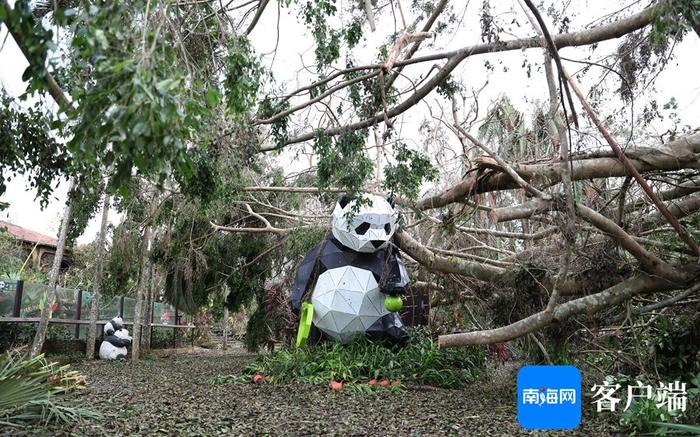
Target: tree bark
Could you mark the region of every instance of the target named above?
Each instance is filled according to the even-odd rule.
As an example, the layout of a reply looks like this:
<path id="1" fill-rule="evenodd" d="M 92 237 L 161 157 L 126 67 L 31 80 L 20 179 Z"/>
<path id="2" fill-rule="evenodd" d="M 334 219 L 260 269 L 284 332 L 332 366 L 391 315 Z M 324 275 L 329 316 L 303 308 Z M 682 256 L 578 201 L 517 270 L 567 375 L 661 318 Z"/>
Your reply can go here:
<path id="1" fill-rule="evenodd" d="M 145 352 L 150 352 L 151 348 L 151 343 L 153 306 L 154 291 L 153 282 L 153 271 L 154 267 L 153 262 L 149 262 L 148 265 L 148 281 L 146 297 L 146 306 L 144 320 L 144 328 L 143 348 Z"/>
<path id="2" fill-rule="evenodd" d="M 700 160 L 697 155 L 700 151 L 700 132 L 670 142 L 659 148 L 647 148 L 627 149 L 626 154 L 632 164 L 640 173 L 700 168 Z M 420 200 L 415 207 L 420 210 L 443 207 L 453 203 L 463 201 L 470 196 L 482 193 L 521 188 L 507 173 L 484 169 L 479 169 L 455 185 L 436 195 Z M 575 160 L 571 162 L 572 171 L 571 181 L 615 177 L 624 177 L 628 175 L 627 168 L 616 158 L 611 156 Z M 557 162 L 525 165 L 513 165 L 513 169 L 525 180 L 541 188 L 552 186 L 562 182 L 561 166 Z"/>
<path id="3" fill-rule="evenodd" d="M 141 267 L 140 272 L 139 284 L 136 295 L 133 326 L 132 341 L 132 352 L 131 359 L 133 363 L 138 360 L 140 355 L 142 318 L 143 301 L 148 288 L 148 268 L 150 243 L 152 230 L 149 222 L 145 227 L 142 242 L 140 262 Z M 152 201 L 152 205 L 155 204 L 155 195 Z"/>
<path id="4" fill-rule="evenodd" d="M 64 209 L 58 241 L 49 278 L 49 283 L 46 290 L 47 296 L 43 307 L 41 311 L 40 321 L 30 350 L 30 357 L 35 357 L 40 354 L 44 344 L 51 314 L 51 309 L 53 301 L 55 297 L 58 278 L 60 273 L 60 267 L 63 259 L 68 231 L 70 224 L 72 208 L 72 200 L 71 196 L 75 186 L 75 182 L 72 178 L 69 183 L 68 192 L 68 198 Z"/>
<path id="5" fill-rule="evenodd" d="M 110 202 L 110 196 L 105 192 L 104 197 L 100 229 L 96 242 L 96 262 L 94 283 L 90 309 L 90 321 L 86 343 L 86 358 L 90 360 L 94 358 L 95 352 L 95 344 L 97 331 L 96 326 L 99 314 L 99 308 L 101 297 L 101 288 L 103 277 L 103 271 L 105 252 L 105 244 Z"/>
<path id="6" fill-rule="evenodd" d="M 542 311 L 506 326 L 494 329 L 446 335 L 440 336 L 438 340 L 439 347 L 444 348 L 478 344 L 486 344 L 509 341 L 540 329 L 553 322 L 560 322 L 572 316 L 586 312 L 592 314 L 606 308 L 627 300 L 634 296 L 639 294 L 677 289 L 680 285 L 652 276 L 638 275 L 613 286 L 599 293 L 576 299 L 560 304 L 551 312 Z"/>
<path id="7" fill-rule="evenodd" d="M 455 273 L 463 275 L 470 276 L 483 281 L 491 282 L 505 279 L 509 272 L 505 269 L 476 262 L 470 262 L 453 256 L 445 257 L 436 254 L 424 246 L 403 230 L 398 230 L 394 236 L 396 244 L 411 257 L 430 270 L 435 270 L 448 273 Z"/>

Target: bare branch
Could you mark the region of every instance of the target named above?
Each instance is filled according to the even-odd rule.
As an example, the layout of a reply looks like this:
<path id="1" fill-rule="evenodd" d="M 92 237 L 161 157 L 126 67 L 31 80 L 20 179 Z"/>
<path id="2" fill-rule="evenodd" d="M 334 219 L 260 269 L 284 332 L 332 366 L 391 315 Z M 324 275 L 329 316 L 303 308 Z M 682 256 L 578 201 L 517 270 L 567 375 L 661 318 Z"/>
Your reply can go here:
<path id="1" fill-rule="evenodd" d="M 576 83 L 563 69 L 564 74 L 587 113 L 591 119 L 625 167 L 638 183 L 656 206 L 660 212 L 674 228 L 680 237 L 691 249 L 700 258 L 700 248 L 687 231 L 669 211 L 660 199 L 656 195 L 643 177 L 627 157 L 625 153 L 612 136 L 607 128 L 597 116 Z"/>
<path id="2" fill-rule="evenodd" d="M 447 59 L 447 63 L 428 81 L 402 102 L 395 106 L 366 119 L 340 127 L 333 127 L 322 130 L 324 135 L 332 136 L 337 135 L 344 131 L 352 131 L 366 128 L 383 121 L 386 116 L 389 120 L 401 114 L 422 100 L 436 87 L 467 57 L 482 54 L 542 47 L 543 40 L 538 37 L 527 38 L 468 46 L 454 51 L 419 57 L 395 62 L 394 67 L 443 59 Z M 644 27 L 649 24 L 653 6 L 625 19 L 612 23 L 583 31 L 554 35 L 551 39 L 557 48 L 587 45 L 619 37 Z M 312 131 L 289 138 L 286 142 L 260 147 L 259 152 L 265 152 L 276 150 L 287 145 L 308 141 L 316 137 L 316 131 Z M 381 64 L 369 65 L 371 66 L 353 68 L 354 71 L 365 70 L 374 70 L 380 68 Z"/>
<path id="3" fill-rule="evenodd" d="M 542 311 L 509 325 L 494 329 L 446 335 L 440 336 L 438 340 L 439 347 L 444 348 L 476 344 L 485 344 L 508 341 L 521 337 L 544 327 L 553 322 L 561 322 L 575 315 L 585 313 L 593 314 L 603 309 L 625 301 L 636 295 L 647 293 L 676 289 L 680 286 L 660 278 L 644 275 L 639 275 L 626 280 L 601 292 L 569 301 L 558 306 L 551 312 Z"/>
<path id="4" fill-rule="evenodd" d="M 253 30 L 257 24 L 265 9 L 269 2 L 269 0 L 260 0 L 257 9 L 256 13 L 251 22 L 244 33 L 248 36 Z"/>
<path id="5" fill-rule="evenodd" d="M 700 160 L 697 155 L 700 151 L 700 132 L 670 142 L 659 148 L 628 148 L 627 153 L 633 166 L 641 173 L 656 171 L 666 171 L 690 168 L 700 168 Z M 422 210 L 442 207 L 455 202 L 461 201 L 472 195 L 488 192 L 519 188 L 518 184 L 506 173 L 494 172 L 487 174 L 473 172 L 457 184 L 436 195 L 420 200 L 416 205 L 417 209 Z M 572 171 L 571 177 L 573 181 L 578 180 L 628 176 L 628 171 L 618 159 L 605 157 L 592 157 L 594 158 L 576 160 L 571 163 Z M 525 180 L 541 188 L 555 185 L 562 180 L 561 165 L 547 162 L 547 164 L 512 165 L 513 169 Z"/>

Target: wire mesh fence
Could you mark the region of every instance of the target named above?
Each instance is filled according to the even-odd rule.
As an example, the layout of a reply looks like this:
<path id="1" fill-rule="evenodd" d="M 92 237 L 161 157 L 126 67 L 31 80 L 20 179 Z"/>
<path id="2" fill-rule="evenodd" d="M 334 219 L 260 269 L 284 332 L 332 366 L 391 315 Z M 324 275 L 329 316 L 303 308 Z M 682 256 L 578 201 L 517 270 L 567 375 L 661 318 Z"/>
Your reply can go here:
<path id="1" fill-rule="evenodd" d="M 6 280 L 0 282 L 0 318 L 39 318 L 47 296 L 47 285 L 38 283 L 20 281 Z M 93 296 L 90 291 L 73 288 L 58 287 L 51 305 L 51 318 L 69 320 L 89 320 Z M 112 297 L 102 297 L 99 304 L 98 320 L 107 320 L 120 315 L 127 324 L 134 321 L 136 299 L 119 295 Z M 176 319 L 177 309 L 168 303 L 154 302 L 152 310 L 152 323 L 162 325 L 177 325 Z M 88 325 L 78 325 L 76 332 L 76 338 L 85 338 L 87 333 Z M 141 323 L 145 323 L 144 319 L 146 312 L 144 307 Z"/>

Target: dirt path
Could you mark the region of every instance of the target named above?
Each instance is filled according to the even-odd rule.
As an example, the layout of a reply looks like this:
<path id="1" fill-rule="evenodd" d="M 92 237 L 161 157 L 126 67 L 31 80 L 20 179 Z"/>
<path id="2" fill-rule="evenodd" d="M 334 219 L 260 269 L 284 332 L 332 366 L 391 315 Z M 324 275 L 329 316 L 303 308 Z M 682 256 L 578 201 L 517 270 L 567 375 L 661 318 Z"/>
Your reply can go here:
<path id="1" fill-rule="evenodd" d="M 105 415 L 105 419 L 63 430 L 27 429 L 30 434 L 44 434 L 48 431 L 59 434 L 98 435 L 162 434 L 167 435 L 217 435 L 221 434 L 308 435 L 508 435 L 524 434 L 517 424 L 515 408 L 514 373 L 507 370 L 492 380 L 460 390 L 426 390 L 410 389 L 402 393 L 362 394 L 346 392 L 332 392 L 324 387 L 304 385 L 275 386 L 247 384 L 209 385 L 207 380 L 214 375 L 237 373 L 251 360 L 251 356 L 229 355 L 210 356 L 202 354 L 142 360 L 136 366 L 126 362 L 96 362 L 80 364 L 76 368 L 87 375 L 89 385 L 77 397 Z M 585 420 L 576 435 L 607 435 L 611 430 L 603 421 Z"/>

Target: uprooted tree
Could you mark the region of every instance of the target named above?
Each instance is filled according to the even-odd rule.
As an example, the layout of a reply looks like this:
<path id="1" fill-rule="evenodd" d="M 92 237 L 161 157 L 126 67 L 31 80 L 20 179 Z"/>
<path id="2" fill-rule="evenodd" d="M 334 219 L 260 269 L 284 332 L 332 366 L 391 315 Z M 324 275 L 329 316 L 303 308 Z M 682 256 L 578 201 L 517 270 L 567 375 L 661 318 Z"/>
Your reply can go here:
<path id="1" fill-rule="evenodd" d="M 700 134 L 697 126 L 684 126 L 672 100 L 662 108 L 654 99 L 653 85 L 680 43 L 700 44 L 700 10 L 693 0 L 659 1 L 644 7 L 623 4 L 587 25 L 565 6 L 532 4 L 529 0 L 505 7 L 486 1 L 476 8 L 448 2 L 368 2 L 339 6 L 331 0 L 304 2 L 279 1 L 275 12 L 268 2 L 182 2 L 136 1 L 127 6 L 110 2 L 45 2 L 32 13 L 27 2 L 3 3 L 0 16 L 29 61 L 30 90 L 49 95 L 59 103 L 59 115 L 8 105 L 2 115 L 2 166 L 16 172 L 45 168 L 33 177 L 40 196 L 47 200 L 53 178 L 83 175 L 78 186 L 94 188 L 101 172 L 109 175 L 108 191 L 119 197 L 131 217 L 132 235 L 153 240 L 149 258 L 165 278 L 167 299 L 183 302 L 194 311 L 220 292 L 233 310 L 254 299 L 258 306 L 249 328 L 265 332 L 265 311 L 272 313 L 284 287 L 272 280 L 290 275 L 302 254 L 324 230 L 334 192 L 397 194 L 404 223 L 395 240 L 409 258 L 416 288 L 427 289 L 435 307 L 456 304 L 469 314 L 470 324 L 454 319 L 453 332 L 440 336 L 441 347 L 499 342 L 522 337 L 576 316 L 616 318 L 621 311 L 608 312 L 641 295 L 655 296 L 654 310 L 692 297 L 697 291 L 700 193 Z M 256 55 L 256 34 L 262 21 L 279 35 L 285 31 L 279 19 L 299 20 L 309 29 L 314 49 L 312 65 L 304 64 L 293 78 L 269 56 Z M 542 89 L 529 109 L 511 102 L 527 97 L 528 88 L 503 83 L 504 93 L 489 94 L 488 76 L 501 69 Z M 49 16 L 67 31 L 61 42 L 70 56 L 61 64 L 46 56 L 51 35 L 36 19 Z M 31 147 L 16 132 L 36 132 L 49 125 L 59 130 L 67 145 L 33 133 Z M 469 309 L 471 299 L 486 303 L 494 312 L 486 323 Z M 663 114 L 676 122 L 674 128 L 658 136 L 651 127 Z M 143 270 L 123 273 L 141 286 L 148 276 Z M 453 44 L 454 40 L 474 42 L 445 52 L 436 48 Z M 488 80 L 474 84 L 470 68 Z M 522 69 L 514 71 L 511 59 L 521 56 Z M 290 92 L 284 87 L 293 81 L 303 84 Z M 479 24 L 479 35 L 463 33 Z"/>

